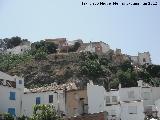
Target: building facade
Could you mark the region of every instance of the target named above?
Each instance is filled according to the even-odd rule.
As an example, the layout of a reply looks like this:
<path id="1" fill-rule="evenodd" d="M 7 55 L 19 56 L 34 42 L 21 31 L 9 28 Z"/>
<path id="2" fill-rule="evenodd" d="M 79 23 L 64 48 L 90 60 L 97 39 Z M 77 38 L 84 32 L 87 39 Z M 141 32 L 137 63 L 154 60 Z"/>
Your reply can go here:
<path id="1" fill-rule="evenodd" d="M 6 52 L 8 54 L 23 54 L 23 53 L 28 51 L 31 50 L 31 46 L 29 45 L 21 45 L 17 46 L 11 49 L 7 49 Z"/>
<path id="2" fill-rule="evenodd" d="M 78 48 L 77 52 L 88 52 L 95 53 L 99 54 L 106 53 L 110 50 L 110 46 L 107 44 L 101 41 L 99 42 L 93 42 L 87 43 L 83 43 L 79 49 Z"/>
<path id="3" fill-rule="evenodd" d="M 151 65 L 152 64 L 150 54 L 149 52 L 146 52 L 142 53 L 138 53 L 138 56 L 130 56 L 130 58 L 133 63 L 133 64 L 138 65 L 142 65 L 146 64 Z"/>
<path id="4" fill-rule="evenodd" d="M 7 112 L 14 116 L 19 116 L 21 115 L 22 105 L 22 98 L 24 86 L 24 82 L 23 78 L 15 76 L 11 76 L 5 73 L 1 72 L 0 73 L 0 111 L 1 113 L 5 113 Z"/>
<path id="5" fill-rule="evenodd" d="M 66 116 L 71 117 L 81 115 L 87 114 L 88 112 L 88 107 L 87 94 L 87 90 L 85 89 L 80 89 L 76 90 L 72 90 L 66 91 Z"/>
<path id="6" fill-rule="evenodd" d="M 22 114 L 29 117 L 32 116 L 33 112 L 33 109 L 34 105 L 42 104 L 49 105 L 53 106 L 57 111 L 58 114 L 60 115 L 65 114 L 65 95 L 63 91 L 64 90 L 58 90 L 52 91 L 48 90 L 50 91 L 38 92 L 39 91 L 31 92 L 29 91 L 24 93 L 23 95 L 22 102 L 23 100 L 22 105 Z"/>
<path id="7" fill-rule="evenodd" d="M 94 85 L 92 84 L 88 84 L 87 86 L 88 104 L 89 109 L 88 110 L 89 113 L 96 113 L 104 111 L 107 111 L 108 113 L 108 120 L 133 120 L 137 119 L 140 120 L 144 120 L 145 115 L 144 114 L 144 108 L 143 101 L 141 97 L 141 87 L 138 87 L 122 88 L 120 86 L 119 90 L 111 90 L 110 92 L 106 92 L 106 91 L 103 86 Z"/>

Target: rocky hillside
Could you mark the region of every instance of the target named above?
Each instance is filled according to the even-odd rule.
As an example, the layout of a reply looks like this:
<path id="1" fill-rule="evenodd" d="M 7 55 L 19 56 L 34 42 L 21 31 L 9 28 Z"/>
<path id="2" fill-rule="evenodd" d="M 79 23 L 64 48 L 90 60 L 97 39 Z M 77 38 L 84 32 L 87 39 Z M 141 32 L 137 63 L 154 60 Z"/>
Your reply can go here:
<path id="1" fill-rule="evenodd" d="M 49 43 L 42 41 L 40 42 L 36 42 L 32 44 L 32 50 L 20 55 L 0 54 L 0 70 L 7 73 L 11 75 L 16 75 L 24 77 L 26 87 L 30 88 L 38 86 L 44 86 L 51 83 L 55 82 L 58 84 L 63 84 L 71 81 L 76 83 L 78 87 L 85 87 L 87 82 L 91 80 L 96 84 L 102 85 L 107 89 L 113 88 L 117 88 L 119 83 L 121 83 L 122 87 L 126 87 L 137 86 L 137 80 L 141 79 L 152 86 L 160 86 L 160 65 L 134 65 L 130 59 L 128 59 L 128 56 L 118 52 L 117 53 L 111 50 L 107 53 L 103 54 L 89 53 L 79 53 L 75 52 L 78 48 L 80 44 L 76 44 L 70 48 L 70 53 L 56 53 L 57 45 Z"/>

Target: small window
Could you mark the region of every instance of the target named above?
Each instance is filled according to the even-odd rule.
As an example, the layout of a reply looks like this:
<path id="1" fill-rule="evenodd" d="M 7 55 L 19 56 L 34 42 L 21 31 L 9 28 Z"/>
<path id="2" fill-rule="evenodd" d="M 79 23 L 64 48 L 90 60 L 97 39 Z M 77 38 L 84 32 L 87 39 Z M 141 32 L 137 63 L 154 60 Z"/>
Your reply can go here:
<path id="1" fill-rule="evenodd" d="M 128 113 L 131 114 L 137 114 L 137 106 L 128 106 Z"/>
<path id="2" fill-rule="evenodd" d="M 19 84 L 22 84 L 22 80 L 19 80 Z"/>
<path id="3" fill-rule="evenodd" d="M 116 96 L 112 96 L 112 102 L 117 102 L 117 97 Z"/>
<path id="4" fill-rule="evenodd" d="M 135 98 L 134 95 L 134 91 L 129 91 L 128 94 L 128 98 Z"/>
<path id="5" fill-rule="evenodd" d="M 8 113 L 12 115 L 12 116 L 16 116 L 15 112 L 15 108 L 8 108 Z"/>
<path id="6" fill-rule="evenodd" d="M 36 104 L 40 104 L 40 97 L 36 97 Z"/>
<path id="7" fill-rule="evenodd" d="M 16 93 L 14 92 L 10 92 L 10 100 L 16 100 Z"/>
<path id="8" fill-rule="evenodd" d="M 110 96 L 106 96 L 106 104 L 110 103 Z"/>
<path id="9" fill-rule="evenodd" d="M 49 103 L 53 103 L 53 95 L 49 95 Z"/>
<path id="10" fill-rule="evenodd" d="M 143 62 L 146 62 L 146 60 L 147 59 L 143 58 Z"/>

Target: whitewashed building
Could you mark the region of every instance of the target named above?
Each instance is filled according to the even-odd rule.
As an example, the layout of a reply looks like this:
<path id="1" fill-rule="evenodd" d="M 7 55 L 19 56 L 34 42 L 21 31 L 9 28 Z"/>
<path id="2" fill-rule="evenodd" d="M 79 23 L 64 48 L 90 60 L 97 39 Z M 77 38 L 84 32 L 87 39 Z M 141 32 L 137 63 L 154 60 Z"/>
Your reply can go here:
<path id="1" fill-rule="evenodd" d="M 21 45 L 17 46 L 11 49 L 7 49 L 6 53 L 9 54 L 23 54 L 23 53 L 28 51 L 31 50 L 31 46 L 29 45 Z"/>
<path id="2" fill-rule="evenodd" d="M 65 114 L 65 94 L 63 90 L 59 89 L 59 91 L 57 88 L 55 89 L 47 87 L 49 88 L 42 91 L 40 91 L 38 87 L 37 91 L 28 91 L 23 94 L 22 103 L 22 114 L 29 117 L 33 114 L 33 109 L 34 105 L 40 104 L 51 105 L 57 110 L 58 114 L 63 115 L 61 114 Z"/>
<path id="3" fill-rule="evenodd" d="M 33 106 L 37 104 L 42 104 L 49 105 L 47 104 L 54 106 L 57 111 L 59 115 L 65 114 L 66 109 L 65 106 L 65 90 L 77 89 L 75 85 L 76 84 L 71 83 L 60 85 L 53 83 L 50 86 L 37 88 L 32 89 L 28 89 L 24 88 L 24 79 L 20 77 L 15 76 L 11 76 L 7 74 L 0 71 L 0 113 L 7 113 L 7 112 L 16 117 L 23 115 L 30 117 L 32 115 L 33 111 Z"/>
<path id="4" fill-rule="evenodd" d="M 70 83 L 59 85 L 55 84 L 57 83 L 53 83 L 50 85 L 45 87 L 41 87 L 32 89 L 25 89 L 25 91 L 23 95 L 22 102 L 22 114 L 29 117 L 33 114 L 33 106 L 39 104 L 52 105 L 56 110 L 59 115 L 66 115 L 66 91 L 71 90 L 76 90 L 77 88 L 75 84 L 74 83 Z"/>
<path id="5" fill-rule="evenodd" d="M 88 84 L 87 86 L 88 104 L 89 109 L 88 110 L 89 113 L 98 113 L 103 111 L 107 111 L 108 113 L 108 119 L 111 120 L 133 120 L 137 119 L 140 120 L 144 120 L 145 115 L 144 114 L 143 100 L 141 100 L 141 91 L 140 87 L 122 88 L 120 86 L 119 90 L 111 90 L 110 92 L 106 92 L 106 91 L 103 86 L 94 85 L 92 84 Z"/>
<path id="6" fill-rule="evenodd" d="M 0 71 L 0 113 L 5 113 L 7 112 L 14 116 L 20 116 L 21 114 L 22 102 L 22 98 L 24 86 L 24 82 L 23 78 L 15 76 L 11 76 L 7 74 Z"/>
<path id="7" fill-rule="evenodd" d="M 119 87 L 119 88 L 120 106 L 121 104 L 121 120 L 136 120 L 134 119 L 140 120 L 144 120 L 145 116 L 144 111 L 143 101 L 141 95 L 141 87 L 133 87 L 125 88 L 121 88 L 121 84 Z"/>

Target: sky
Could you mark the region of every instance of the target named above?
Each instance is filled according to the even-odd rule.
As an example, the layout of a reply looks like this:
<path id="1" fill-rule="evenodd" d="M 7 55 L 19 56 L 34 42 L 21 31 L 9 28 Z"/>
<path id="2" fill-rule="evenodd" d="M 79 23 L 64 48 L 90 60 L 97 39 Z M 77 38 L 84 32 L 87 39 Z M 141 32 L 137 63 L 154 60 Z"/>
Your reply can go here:
<path id="1" fill-rule="evenodd" d="M 155 6 L 146 6 L 140 5 L 144 2 L 151 2 L 146 0 L 113 0 L 115 1 L 107 0 L 57 0 L 0 0 L 0 39 L 13 37 L 14 36 L 19 36 L 32 42 L 39 41 L 48 38 L 61 38 L 63 37 L 69 40 L 81 39 L 85 42 L 96 41 L 102 41 L 110 45 L 111 48 L 115 50 L 117 48 L 121 49 L 124 54 L 134 55 L 134 56 L 141 52 L 149 51 L 151 55 L 152 63 L 155 64 L 160 64 L 160 6 L 160 0 L 155 1 L 151 0 L 154 4 L 155 2 L 159 3 Z M 95 2 L 115 2 L 120 3 L 116 6 L 98 6 L 82 5 L 82 2 L 90 3 Z M 125 3 L 134 2 L 138 2 L 141 4 L 138 6 L 124 6 L 120 5 L 123 1 Z"/>

